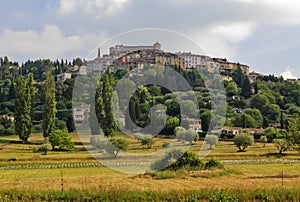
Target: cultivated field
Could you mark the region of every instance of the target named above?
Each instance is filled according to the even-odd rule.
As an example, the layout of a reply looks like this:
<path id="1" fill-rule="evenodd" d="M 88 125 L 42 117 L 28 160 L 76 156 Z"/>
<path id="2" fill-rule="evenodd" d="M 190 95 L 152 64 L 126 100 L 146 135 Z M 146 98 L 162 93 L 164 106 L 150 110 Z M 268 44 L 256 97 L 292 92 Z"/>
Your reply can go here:
<path id="1" fill-rule="evenodd" d="M 75 190 L 82 192 L 88 191 L 91 196 L 100 193 L 120 193 L 132 191 L 143 194 L 147 192 L 160 193 L 171 193 L 168 195 L 164 195 L 165 199 L 174 191 L 182 194 L 183 199 L 186 199 L 186 193 L 197 193 L 202 190 L 219 190 L 236 191 L 239 195 L 234 196 L 239 199 L 245 193 L 251 193 L 248 198 L 249 200 L 255 198 L 255 193 L 271 193 L 274 200 L 277 199 L 283 200 L 274 195 L 281 193 L 273 190 L 287 190 L 283 193 L 290 193 L 294 200 L 299 200 L 300 184 L 300 170 L 299 155 L 295 152 L 288 152 L 283 156 L 274 155 L 277 151 L 273 144 L 267 144 L 265 148 L 262 143 L 257 143 L 247 149 L 247 152 L 238 153 L 236 147 L 230 142 L 220 142 L 207 158 L 215 158 L 221 160 L 229 160 L 223 170 L 187 171 L 182 171 L 174 172 L 174 176 L 167 176 L 159 179 L 146 175 L 136 175 L 120 173 L 105 167 L 99 165 L 97 161 L 88 153 L 80 143 L 81 142 L 77 135 L 72 134 L 72 138 L 76 144 L 76 148 L 71 151 L 52 151 L 45 155 L 33 152 L 34 148 L 44 141 L 41 134 L 34 134 L 30 139 L 30 144 L 20 144 L 16 136 L 0 137 L 0 193 L 9 193 L 5 190 L 14 190 L 22 195 L 23 191 L 32 192 L 49 193 L 52 191 L 60 193 L 62 189 L 66 192 L 71 192 Z M 129 138 L 131 142 L 129 152 L 144 153 L 152 152 L 162 148 L 162 143 L 172 140 L 156 138 L 153 148 L 148 150 L 144 149 L 137 140 Z M 239 164 L 240 160 L 262 161 L 267 159 L 269 163 Z M 203 142 L 199 141 L 189 149 L 198 153 Z M 276 163 L 277 160 L 296 160 L 292 163 Z M 209 196 L 204 197 L 197 199 L 209 200 Z M 24 167 L 18 167 L 19 165 L 26 166 Z M 144 198 L 145 201 L 150 198 Z M 61 167 L 58 165 L 66 165 Z"/>

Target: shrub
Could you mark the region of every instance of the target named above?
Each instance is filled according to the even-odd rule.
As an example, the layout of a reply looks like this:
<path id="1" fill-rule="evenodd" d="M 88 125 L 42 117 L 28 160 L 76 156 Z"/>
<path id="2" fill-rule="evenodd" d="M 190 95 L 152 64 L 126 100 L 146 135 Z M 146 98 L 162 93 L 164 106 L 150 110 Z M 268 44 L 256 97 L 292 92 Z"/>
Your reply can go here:
<path id="1" fill-rule="evenodd" d="M 49 137 L 49 141 L 51 144 L 53 148 L 58 147 L 60 149 L 70 149 L 74 148 L 74 144 L 71 139 L 67 131 L 68 130 L 62 130 L 56 129 L 51 133 Z"/>
<path id="2" fill-rule="evenodd" d="M 0 135 L 4 135 L 5 133 L 5 129 L 3 125 L 0 125 Z"/>
<path id="3" fill-rule="evenodd" d="M 11 135 L 15 134 L 15 130 L 13 126 L 10 127 L 6 129 L 5 130 L 5 134 L 7 135 Z"/>
<path id="4" fill-rule="evenodd" d="M 263 144 L 263 147 L 265 147 L 265 146 L 268 141 L 267 137 L 265 136 L 261 136 L 260 139 Z"/>
<path id="5" fill-rule="evenodd" d="M 47 143 L 44 143 L 46 144 L 41 144 L 43 145 L 39 146 L 37 151 L 40 152 L 44 152 L 44 155 L 46 155 L 48 151 L 51 151 L 52 149 L 52 148 L 51 144 Z"/>
<path id="6" fill-rule="evenodd" d="M 163 158 L 152 163 L 151 168 L 154 170 L 162 170 L 160 169 L 167 170 L 177 170 L 186 167 L 193 169 L 197 169 L 201 168 L 202 162 L 197 156 L 195 153 L 187 151 L 188 152 L 182 152 L 184 151 L 178 149 L 174 149 L 174 150 L 169 151 Z"/>
<path id="7" fill-rule="evenodd" d="M 32 130 L 33 133 L 41 133 L 42 131 L 42 124 L 37 124 L 39 125 L 35 125 Z"/>
<path id="8" fill-rule="evenodd" d="M 164 142 L 162 145 L 163 148 L 165 148 L 169 147 L 170 143 L 171 142 Z"/>
<path id="9" fill-rule="evenodd" d="M 224 167 L 224 166 L 219 160 L 213 159 L 208 160 L 210 161 L 205 162 L 205 169 L 209 169 L 216 168 L 223 169 Z"/>
<path id="10" fill-rule="evenodd" d="M 141 140 L 141 143 L 142 145 L 147 147 L 147 149 L 151 149 L 151 148 L 154 143 L 154 138 L 153 140 L 152 136 L 149 136 Z"/>

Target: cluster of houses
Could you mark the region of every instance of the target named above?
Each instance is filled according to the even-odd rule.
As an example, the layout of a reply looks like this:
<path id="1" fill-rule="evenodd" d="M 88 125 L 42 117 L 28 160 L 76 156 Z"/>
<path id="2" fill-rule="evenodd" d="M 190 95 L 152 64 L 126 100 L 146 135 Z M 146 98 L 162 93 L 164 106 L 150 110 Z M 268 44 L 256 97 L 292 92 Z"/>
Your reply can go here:
<path id="1" fill-rule="evenodd" d="M 106 71 L 115 71 L 119 69 L 124 69 L 131 70 L 136 68 L 140 72 L 142 72 L 145 65 L 161 65 L 175 67 L 185 70 L 192 69 L 202 70 L 206 70 L 209 72 L 220 72 L 231 73 L 240 67 L 244 73 L 244 74 L 249 75 L 249 66 L 242 64 L 227 61 L 227 58 L 212 58 L 208 56 L 198 54 L 194 54 L 190 52 L 179 52 L 173 53 L 162 50 L 160 43 L 157 42 L 152 45 L 148 46 L 132 46 L 118 45 L 109 48 L 109 54 L 105 54 L 101 56 L 99 47 L 98 51 L 98 55 L 94 60 L 86 61 L 80 69 L 78 73 L 81 74 L 87 74 L 91 72 L 97 72 L 101 74 Z M 59 76 L 63 79 L 65 76 Z M 224 79 L 226 79 L 226 75 L 224 75 Z"/>

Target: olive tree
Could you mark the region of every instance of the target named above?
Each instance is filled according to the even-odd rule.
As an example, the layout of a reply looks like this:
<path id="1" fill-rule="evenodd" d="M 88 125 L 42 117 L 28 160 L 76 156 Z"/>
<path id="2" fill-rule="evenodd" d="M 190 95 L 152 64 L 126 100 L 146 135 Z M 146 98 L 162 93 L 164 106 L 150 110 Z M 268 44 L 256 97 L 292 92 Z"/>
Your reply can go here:
<path id="1" fill-rule="evenodd" d="M 218 142 L 218 137 L 215 135 L 207 135 L 205 138 L 205 143 L 210 145 L 210 150 L 212 150 L 214 145 L 216 145 Z"/>
<path id="2" fill-rule="evenodd" d="M 242 132 L 242 133 L 235 136 L 234 139 L 234 143 L 238 148 L 239 150 L 237 151 L 241 152 L 245 151 L 246 147 L 247 149 L 249 145 L 250 146 L 254 143 L 254 139 L 253 135 L 252 135 L 248 132 Z"/>

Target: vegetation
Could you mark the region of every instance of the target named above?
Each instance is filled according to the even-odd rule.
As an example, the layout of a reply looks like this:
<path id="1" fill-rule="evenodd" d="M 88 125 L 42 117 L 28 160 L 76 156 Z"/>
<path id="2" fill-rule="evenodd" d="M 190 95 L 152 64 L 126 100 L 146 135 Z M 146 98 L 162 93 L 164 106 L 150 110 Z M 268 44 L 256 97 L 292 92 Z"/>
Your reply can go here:
<path id="1" fill-rule="evenodd" d="M 210 150 L 214 149 L 213 148 L 213 146 L 215 146 L 218 142 L 218 137 L 215 135 L 207 135 L 205 138 L 205 142 L 210 145 Z"/>
<path id="2" fill-rule="evenodd" d="M 51 74 L 51 72 L 47 72 L 46 75 L 45 94 L 44 116 L 43 119 L 43 134 L 44 138 L 48 138 L 53 132 L 53 131 L 55 128 L 56 118 L 56 114 L 57 110 L 56 107 L 55 88 L 54 78 Z"/>
<path id="3" fill-rule="evenodd" d="M 240 134 L 239 134 L 234 137 L 234 143 L 239 150 L 239 152 L 244 152 L 246 148 L 247 148 L 253 144 L 254 142 L 254 137 L 250 134 L 248 132 L 244 132 Z"/>
<path id="4" fill-rule="evenodd" d="M 23 143 L 27 142 L 28 139 L 31 133 L 32 125 L 32 98 L 33 94 L 32 89 L 32 80 L 30 79 L 29 80 L 27 84 L 23 76 L 19 76 L 16 80 L 16 88 L 15 93 L 16 97 L 15 102 L 15 131 L 16 133 L 22 141 Z M 32 74 L 28 77 L 32 78 Z"/>
<path id="5" fill-rule="evenodd" d="M 57 147 L 60 149 L 70 149 L 74 148 L 74 144 L 71 139 L 67 131 L 68 130 L 62 130 L 56 129 L 51 133 L 49 137 L 49 142 L 51 143 L 53 150 L 56 146 Z"/>
<path id="6" fill-rule="evenodd" d="M 96 102 L 95 110 L 96 108 L 96 113 L 100 127 L 106 137 L 111 136 L 113 136 L 113 132 L 116 128 L 116 124 L 113 117 L 113 109 L 111 108 L 112 104 L 113 89 L 114 81 L 112 75 L 111 75 L 107 73 L 103 75 L 102 79 L 98 84 L 96 91 L 96 99 L 95 104 Z"/>

